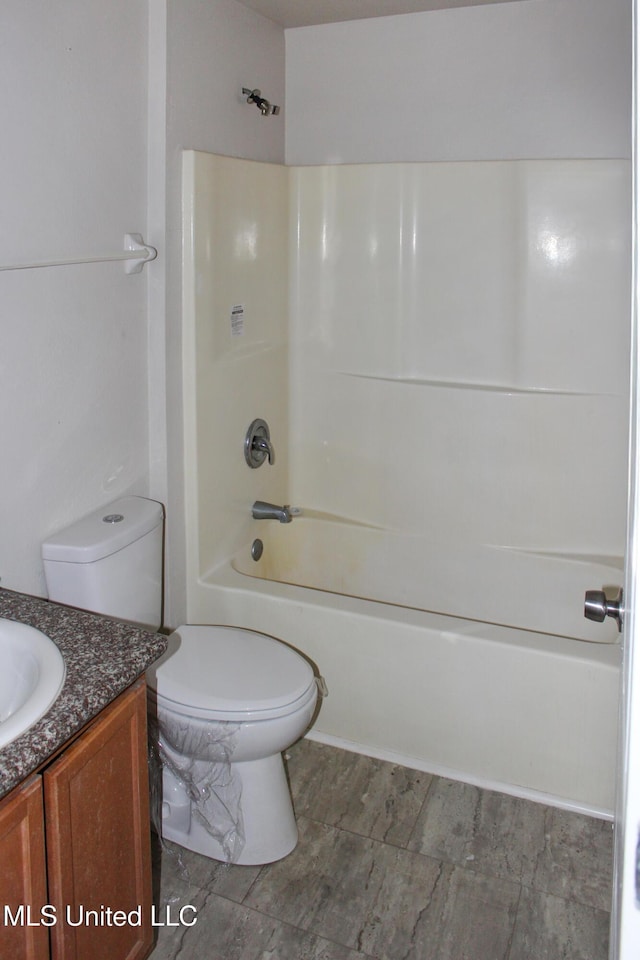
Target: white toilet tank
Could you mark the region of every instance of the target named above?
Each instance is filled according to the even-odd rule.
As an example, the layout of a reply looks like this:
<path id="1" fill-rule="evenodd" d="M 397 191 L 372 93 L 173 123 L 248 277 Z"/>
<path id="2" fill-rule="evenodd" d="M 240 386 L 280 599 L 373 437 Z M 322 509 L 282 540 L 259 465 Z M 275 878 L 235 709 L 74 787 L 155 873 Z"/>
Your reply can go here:
<path id="1" fill-rule="evenodd" d="M 160 503 L 141 497 L 129 496 L 110 503 L 55 534 L 42 545 L 45 576 L 50 600 L 110 616 L 155 630 L 160 626 L 162 613 L 162 554 L 164 509 Z"/>

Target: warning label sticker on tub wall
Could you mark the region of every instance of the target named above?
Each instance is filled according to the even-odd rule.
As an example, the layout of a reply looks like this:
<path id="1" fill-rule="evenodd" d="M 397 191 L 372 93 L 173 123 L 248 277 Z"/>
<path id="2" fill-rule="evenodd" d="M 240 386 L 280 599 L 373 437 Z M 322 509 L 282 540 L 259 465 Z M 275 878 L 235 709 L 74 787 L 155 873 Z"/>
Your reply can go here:
<path id="1" fill-rule="evenodd" d="M 236 305 L 231 308 L 231 318 L 230 316 L 231 332 L 231 336 L 242 336 L 244 332 L 244 321 L 245 313 L 243 305 Z"/>

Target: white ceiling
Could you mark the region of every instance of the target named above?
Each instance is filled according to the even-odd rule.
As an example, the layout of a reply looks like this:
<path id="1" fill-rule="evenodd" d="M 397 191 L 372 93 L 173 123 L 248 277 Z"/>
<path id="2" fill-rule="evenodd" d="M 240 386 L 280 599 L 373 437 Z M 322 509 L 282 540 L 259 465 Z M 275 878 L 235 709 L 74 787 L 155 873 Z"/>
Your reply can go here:
<path id="1" fill-rule="evenodd" d="M 516 0 L 239 0 L 246 6 L 284 27 L 296 27 L 343 21 L 477 5 L 487 3 L 516 2 Z"/>

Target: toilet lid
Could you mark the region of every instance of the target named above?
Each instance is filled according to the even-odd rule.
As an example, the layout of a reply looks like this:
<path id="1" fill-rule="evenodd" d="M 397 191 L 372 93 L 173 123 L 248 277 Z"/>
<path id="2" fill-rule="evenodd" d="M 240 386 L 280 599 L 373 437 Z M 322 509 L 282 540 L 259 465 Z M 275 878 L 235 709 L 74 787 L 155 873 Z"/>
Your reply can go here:
<path id="1" fill-rule="evenodd" d="M 315 682 L 312 668 L 304 658 L 280 641 L 266 635 L 238 628 L 217 626 L 183 626 L 170 635 L 167 652 L 147 671 L 147 683 L 160 696 L 184 706 L 226 715 L 265 711 L 272 713 L 291 704 L 304 695 Z"/>

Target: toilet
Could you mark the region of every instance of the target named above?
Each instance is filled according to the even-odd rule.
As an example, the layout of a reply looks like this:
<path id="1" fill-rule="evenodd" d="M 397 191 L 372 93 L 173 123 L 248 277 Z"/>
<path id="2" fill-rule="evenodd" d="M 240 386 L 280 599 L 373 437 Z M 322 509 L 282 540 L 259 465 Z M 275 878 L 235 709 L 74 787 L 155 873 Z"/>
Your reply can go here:
<path id="1" fill-rule="evenodd" d="M 314 717 L 318 694 L 317 678 L 307 659 L 284 642 L 258 632 L 227 626 L 185 625 L 170 634 L 166 653 L 147 671 L 150 713 L 158 728 L 162 768 L 162 835 L 184 847 L 218 860 L 256 866 L 283 858 L 295 848 L 298 832 L 281 753 L 304 734 Z M 163 507 L 154 501 L 132 495 L 97 510 L 48 539 L 41 547 L 49 599 L 157 630 L 161 623 Z"/>

